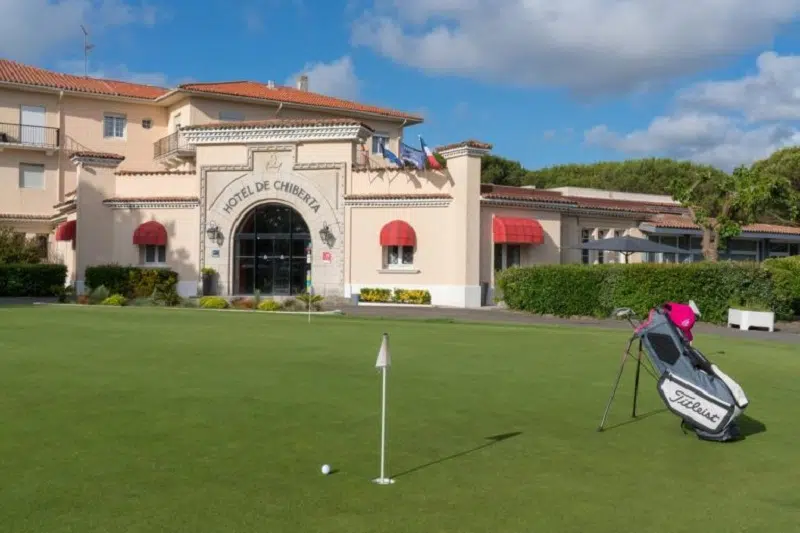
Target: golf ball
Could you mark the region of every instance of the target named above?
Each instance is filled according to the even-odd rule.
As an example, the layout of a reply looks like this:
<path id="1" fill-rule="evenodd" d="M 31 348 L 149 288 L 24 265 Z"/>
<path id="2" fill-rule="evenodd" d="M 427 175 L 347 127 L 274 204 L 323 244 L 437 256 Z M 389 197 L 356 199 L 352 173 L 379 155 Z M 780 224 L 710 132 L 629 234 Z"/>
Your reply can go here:
<path id="1" fill-rule="evenodd" d="M 330 473 L 331 469 L 331 468 L 328 464 L 324 464 L 321 469 L 322 473 L 326 475 Z"/>

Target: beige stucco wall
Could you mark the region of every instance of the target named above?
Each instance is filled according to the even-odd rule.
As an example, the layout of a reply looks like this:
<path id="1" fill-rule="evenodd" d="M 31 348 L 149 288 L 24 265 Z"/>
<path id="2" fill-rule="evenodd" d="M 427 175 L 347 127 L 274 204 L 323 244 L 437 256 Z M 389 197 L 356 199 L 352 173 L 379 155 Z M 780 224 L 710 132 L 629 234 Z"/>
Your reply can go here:
<path id="1" fill-rule="evenodd" d="M 199 277 L 197 261 L 199 247 L 198 214 L 197 208 L 144 208 L 138 209 L 122 208 L 112 209 L 106 208 L 112 212 L 114 228 L 113 257 L 119 264 L 142 265 L 140 247 L 133 244 L 133 234 L 140 224 L 153 220 L 157 221 L 166 229 L 168 237 L 166 248 L 166 266 L 177 272 L 181 284 L 188 288 L 196 287 Z"/>
<path id="2" fill-rule="evenodd" d="M 23 105 L 34 106 L 41 106 L 45 107 L 45 126 L 55 128 L 59 127 L 58 116 L 58 95 L 54 94 L 30 92 L 19 91 L 0 88 L 0 122 L 12 124 L 20 124 L 21 120 L 21 108 Z"/>
<path id="3" fill-rule="evenodd" d="M 58 196 L 59 185 L 58 178 L 58 158 L 54 155 L 48 155 L 42 151 L 11 149 L 7 149 L 0 152 L 0 213 L 27 214 L 50 214 L 53 210 L 53 206 L 59 201 Z M 45 187 L 40 189 L 26 188 L 20 188 L 20 163 L 40 164 L 44 165 Z"/>
<path id="4" fill-rule="evenodd" d="M 176 175 L 162 174 L 154 174 L 150 175 L 125 175 L 115 176 L 115 197 L 122 198 L 174 197 L 195 197 L 199 194 L 198 187 L 198 180 L 196 174 L 180 174 Z"/>
<path id="5" fill-rule="evenodd" d="M 493 217 L 509 217 L 526 218 L 535 220 L 541 225 L 544 232 L 544 243 L 537 245 L 522 245 L 520 258 L 521 266 L 529 266 L 543 264 L 560 264 L 562 241 L 562 231 L 561 214 L 555 211 L 537 210 L 483 205 L 481 211 L 480 280 L 493 286 L 495 285 L 494 255 Z"/>
<path id="6" fill-rule="evenodd" d="M 132 103 L 65 96 L 63 101 L 64 115 L 64 132 L 68 138 L 92 151 L 115 153 L 125 156 L 125 160 L 120 164 L 119 169 L 132 170 L 157 170 L 163 168 L 153 160 L 153 143 L 167 134 L 167 113 L 165 109 L 151 104 Z M 105 138 L 103 134 L 103 118 L 105 113 L 114 113 L 126 116 L 126 129 L 124 139 Z M 146 118 L 152 119 L 152 129 L 144 129 L 141 122 Z"/>

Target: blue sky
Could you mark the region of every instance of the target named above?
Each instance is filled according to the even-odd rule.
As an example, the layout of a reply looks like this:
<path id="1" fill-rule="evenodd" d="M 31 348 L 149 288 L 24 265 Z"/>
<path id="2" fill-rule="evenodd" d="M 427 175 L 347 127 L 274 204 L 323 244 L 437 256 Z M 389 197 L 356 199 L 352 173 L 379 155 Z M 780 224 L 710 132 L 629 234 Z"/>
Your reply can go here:
<path id="1" fill-rule="evenodd" d="M 694 0 L 690 2 L 599 0 L 348 0 L 344 3 L 319 0 L 172 0 L 0 0 L 0 56 L 75 74 L 83 71 L 81 22 L 90 28 L 95 46 L 89 61 L 92 75 L 171 85 L 190 80 L 204 81 L 246 79 L 284 83 L 303 70 L 309 73 L 311 90 L 424 114 L 426 123 L 408 130 L 412 139 L 420 132 L 430 146 L 473 138 L 493 143 L 495 153 L 535 168 L 565 163 L 659 156 L 696 160 L 728 169 L 764 157 L 777 148 L 799 142 L 800 107 L 800 42 L 796 36 L 800 0 L 726 0 L 724 17 L 718 0 Z"/>

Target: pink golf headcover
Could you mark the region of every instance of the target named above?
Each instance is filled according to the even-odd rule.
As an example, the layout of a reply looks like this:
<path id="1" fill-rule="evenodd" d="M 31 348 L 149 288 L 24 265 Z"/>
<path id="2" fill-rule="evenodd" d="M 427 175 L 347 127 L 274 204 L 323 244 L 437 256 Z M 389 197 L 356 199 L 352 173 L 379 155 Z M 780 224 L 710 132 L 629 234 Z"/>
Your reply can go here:
<path id="1" fill-rule="evenodd" d="M 693 338 L 691 331 L 696 321 L 696 317 L 693 309 L 688 305 L 671 302 L 668 305 L 667 315 L 685 335 L 690 342 Z"/>

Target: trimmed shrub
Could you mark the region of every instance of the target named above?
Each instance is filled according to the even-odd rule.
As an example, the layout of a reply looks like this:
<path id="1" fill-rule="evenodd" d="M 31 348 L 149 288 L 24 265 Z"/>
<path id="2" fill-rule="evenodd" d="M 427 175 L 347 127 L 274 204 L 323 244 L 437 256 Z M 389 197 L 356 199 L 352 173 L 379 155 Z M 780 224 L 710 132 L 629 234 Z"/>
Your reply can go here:
<path id="1" fill-rule="evenodd" d="M 685 302 L 693 298 L 702 311 L 702 320 L 714 323 L 725 323 L 730 301 L 763 302 L 776 312 L 776 317 L 785 319 L 792 310 L 785 302 L 791 292 L 789 281 L 777 282 L 772 270 L 754 262 L 702 262 L 686 264 L 578 265 L 549 265 L 509 269 L 498 274 L 497 283 L 509 308 L 540 314 L 547 314 L 564 317 L 577 316 L 608 317 L 615 307 L 629 307 L 642 316 L 653 307 L 667 301 Z"/>
<path id="2" fill-rule="evenodd" d="M 0 296 L 7 297 L 40 297 L 57 295 L 53 287 L 65 287 L 67 275 L 67 266 L 59 264 L 0 264 Z"/>
<path id="3" fill-rule="evenodd" d="M 793 257 L 779 258 L 771 258 L 766 260 L 763 264 L 765 269 L 771 273 L 774 285 L 775 306 L 780 310 L 781 314 L 796 317 L 800 317 L 800 256 Z"/>
<path id="4" fill-rule="evenodd" d="M 87 267 L 85 271 L 85 279 L 87 287 L 91 290 L 102 285 L 106 287 L 111 293 L 124 295 L 128 299 L 151 297 L 155 292 L 164 293 L 177 292 L 177 287 L 178 278 L 177 273 L 169 269 L 159 268 L 149 268 L 108 264 Z"/>
<path id="5" fill-rule="evenodd" d="M 127 299 L 123 296 L 119 294 L 114 294 L 102 300 L 101 305 L 114 306 L 123 306 L 127 304 Z"/>
<path id="6" fill-rule="evenodd" d="M 95 305 L 103 302 L 109 297 L 111 293 L 105 286 L 102 285 L 92 290 L 89 294 L 88 297 L 89 304 Z"/>
<path id="7" fill-rule="evenodd" d="M 366 302 L 387 302 L 391 301 L 391 289 L 369 288 L 362 288 L 360 291 L 360 300 Z"/>
<path id="8" fill-rule="evenodd" d="M 414 290 L 395 288 L 392 297 L 393 302 L 409 304 L 430 304 L 431 300 L 430 292 L 426 290 Z"/>
<path id="9" fill-rule="evenodd" d="M 262 311 L 278 311 L 282 308 L 281 304 L 271 299 L 266 299 L 259 303 L 257 308 Z"/>
<path id="10" fill-rule="evenodd" d="M 225 309 L 229 307 L 229 303 L 225 298 L 218 296 L 205 296 L 200 298 L 199 305 L 201 308 L 210 309 Z"/>

